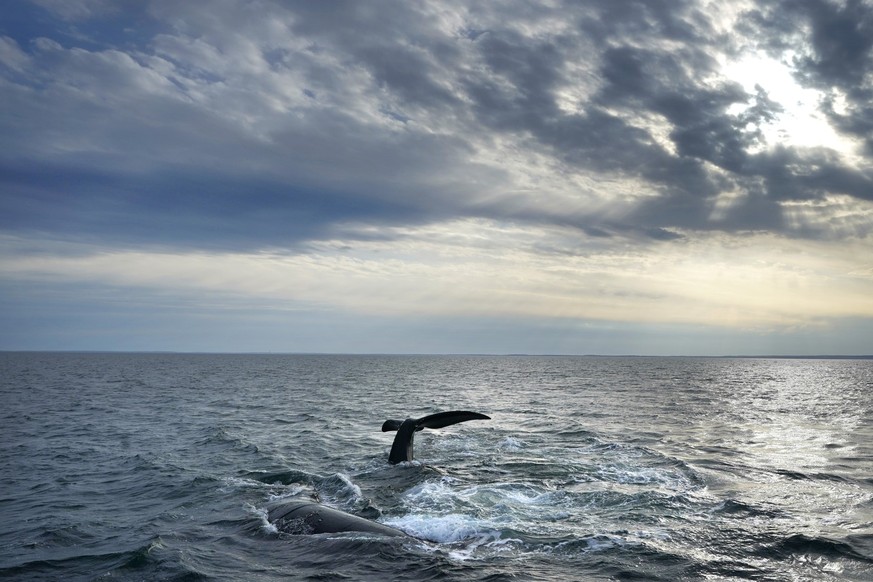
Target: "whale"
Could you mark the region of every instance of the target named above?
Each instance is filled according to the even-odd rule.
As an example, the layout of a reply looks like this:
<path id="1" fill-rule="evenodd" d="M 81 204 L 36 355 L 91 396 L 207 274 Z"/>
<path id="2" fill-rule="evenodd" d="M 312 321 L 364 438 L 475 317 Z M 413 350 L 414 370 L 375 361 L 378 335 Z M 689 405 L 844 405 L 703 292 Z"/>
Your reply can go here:
<path id="1" fill-rule="evenodd" d="M 293 535 L 332 534 L 351 532 L 392 537 L 410 537 L 398 529 L 330 507 L 313 500 L 302 498 L 293 498 L 274 502 L 267 507 L 267 521 L 280 532 Z M 489 420 L 488 415 L 467 411 L 449 411 L 425 416 L 417 419 L 387 420 L 382 424 L 382 432 L 397 431 L 387 461 L 393 465 L 413 460 L 413 449 L 414 435 L 425 428 L 436 429 L 471 420 Z"/>
<path id="2" fill-rule="evenodd" d="M 409 537 L 404 532 L 386 525 L 305 499 L 296 499 L 289 501 L 284 501 L 268 509 L 267 520 L 281 533 L 300 535 L 353 532 L 393 537 Z"/>

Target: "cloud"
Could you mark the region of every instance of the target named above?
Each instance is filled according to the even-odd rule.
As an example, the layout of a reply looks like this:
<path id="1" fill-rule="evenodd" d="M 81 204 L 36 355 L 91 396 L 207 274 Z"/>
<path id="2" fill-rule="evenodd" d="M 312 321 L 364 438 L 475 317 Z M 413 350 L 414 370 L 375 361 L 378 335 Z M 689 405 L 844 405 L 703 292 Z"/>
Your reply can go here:
<path id="1" fill-rule="evenodd" d="M 44 8 L 66 20 L 73 21 L 80 21 L 95 17 L 107 12 L 117 9 L 110 0 L 33 0 L 33 3 Z"/>
<path id="2" fill-rule="evenodd" d="M 873 150 L 873 80 L 869 74 L 873 64 L 873 5 L 863 0 L 848 0 L 844 2 L 817 1 L 798 3 L 786 1 L 764 3 L 749 13 L 749 29 L 770 52 L 790 58 L 800 82 L 824 91 L 823 111 L 840 131 L 863 139 L 866 144 L 866 156 L 870 156 Z"/>
<path id="3" fill-rule="evenodd" d="M 357 241 L 352 248 L 342 241 L 329 241 L 303 252 L 146 252 L 133 250 L 90 252 L 83 246 L 78 253 L 67 244 L 61 254 L 46 246 L 43 253 L 11 253 L 3 259 L 3 278 L 40 280 L 47 284 L 58 281 L 101 282 L 108 287 L 133 289 L 174 301 L 229 308 L 248 304 L 276 310 L 332 310 L 397 318 L 448 315 L 459 317 L 514 317 L 597 321 L 695 324 L 761 330 L 791 326 L 818 325 L 832 317 L 873 317 L 868 295 L 871 278 L 853 260 L 865 246 L 828 243 L 824 259 L 816 243 L 801 243 L 763 234 L 743 240 L 717 239 L 673 246 L 668 240 L 651 247 L 604 247 L 579 251 L 571 230 L 512 227 L 479 220 L 425 227 L 396 229 L 385 237 Z"/>
<path id="4" fill-rule="evenodd" d="M 220 3 L 204 14 L 198 5 L 156 2 L 146 8 L 158 33 L 141 42 L 106 48 L 79 46 L 60 35 L 32 38 L 26 47 L 7 37 L 3 44 L 11 72 L 28 58 L 34 72 L 28 76 L 7 74 L 3 93 L 15 115 L 7 124 L 5 165 L 18 177 L 18 184 L 8 184 L 7 209 L 19 229 L 44 227 L 51 201 L 35 210 L 30 200 L 47 173 L 70 184 L 57 211 L 70 212 L 70 198 L 81 208 L 115 206 L 102 222 L 98 214 L 68 223 L 68 234 L 107 236 L 141 245 L 151 236 L 171 245 L 174 234 L 158 227 L 173 214 L 179 244 L 213 246 L 231 230 L 248 232 L 252 247 L 284 245 L 322 236 L 338 224 L 351 221 L 392 224 L 398 219 L 422 222 L 469 216 L 576 225 L 587 234 L 675 236 L 676 231 L 769 229 L 808 237 L 834 233 L 793 232 L 781 202 L 842 194 L 869 201 L 871 174 L 825 152 L 780 148 L 754 152 L 762 139 L 760 128 L 781 108 L 762 91 L 753 95 L 719 73 L 719 57 L 742 44 L 760 41 L 721 30 L 699 3 L 594 2 L 536 9 L 508 1 L 500 11 L 449 3 L 438 8 L 400 4 Z M 822 76 L 837 50 L 825 41 L 848 17 L 866 14 L 863 5 L 853 3 L 812 30 L 808 43 L 817 59 L 803 61 L 802 72 L 845 88 L 859 78 L 847 68 Z M 65 19 L 124 26 L 125 12 L 98 3 L 40 4 Z M 755 12 L 753 31 L 771 31 L 774 14 L 790 13 L 797 21 L 815 15 L 781 6 Z M 725 219 L 711 220 L 716 201 L 725 190 L 742 191 Z M 590 189 L 580 192 L 570 213 L 549 200 L 573 200 L 578 181 L 594 179 Z M 848 54 L 853 63 L 863 63 L 867 50 L 859 32 Z M 130 230 L 121 214 L 135 215 L 150 228 Z M 258 240 L 246 218 L 265 221 Z M 599 185 L 616 181 L 634 184 L 623 190 Z M 215 240 L 209 241 L 207 224 L 214 220 Z M 525 167 L 525 157 L 547 167 Z M 526 195 L 519 182 L 535 183 Z M 731 111 L 739 104 L 750 105 L 739 114 Z"/>
<path id="5" fill-rule="evenodd" d="M 321 300 L 337 309 L 442 313 L 542 316 L 718 325 L 802 325 L 848 315 L 828 304 L 828 293 L 867 317 L 857 294 L 869 284 L 785 256 L 757 269 L 752 249 L 797 244 L 813 256 L 846 244 L 862 256 L 869 248 L 873 211 L 873 15 L 869 1 L 743 2 L 613 0 L 469 3 L 219 1 L 208 4 L 155 0 L 132 2 L 21 0 L 16 15 L 0 27 L 0 233 L 40 269 L 15 261 L 9 275 L 24 280 L 36 273 L 87 273 L 111 286 L 203 289 L 183 275 L 187 270 L 243 296 L 262 292 L 214 275 L 221 264 L 231 264 L 266 289 L 281 289 L 275 305 Z M 809 284 L 789 310 L 767 293 L 800 272 L 826 277 L 821 290 Z M 49 251 L 32 254 L 19 241 L 55 241 L 93 257 L 75 265 L 52 244 L 57 261 L 40 263 Z M 164 261 L 170 271 L 160 284 L 136 278 Z M 263 280 L 252 275 L 266 265 L 285 265 Z M 716 253 L 738 254 L 714 273 Z M 722 274 L 731 270 L 747 278 L 735 284 Z M 680 269 L 685 253 L 697 253 Z"/>

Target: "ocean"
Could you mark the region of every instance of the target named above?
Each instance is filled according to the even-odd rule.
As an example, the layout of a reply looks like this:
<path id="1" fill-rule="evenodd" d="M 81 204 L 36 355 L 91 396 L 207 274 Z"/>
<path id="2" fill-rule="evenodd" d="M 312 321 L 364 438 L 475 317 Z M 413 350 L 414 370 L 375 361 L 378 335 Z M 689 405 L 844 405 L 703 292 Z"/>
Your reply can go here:
<path id="1" fill-rule="evenodd" d="M 223 355 L 198 354 L 0 353 L 0 577 L 15 580 L 177 580 L 181 581 L 376 580 L 773 580 L 873 580 L 873 360 L 498 356 Z M 280 532 L 266 520 L 267 504 L 293 497 L 316 497 L 325 505 L 399 528 L 412 537 L 396 538 L 357 533 L 296 535 Z M 416 434 L 414 462 L 391 465 L 386 462 L 394 433 L 380 431 L 383 420 L 416 417 L 448 410 L 471 410 L 492 417 Z"/>

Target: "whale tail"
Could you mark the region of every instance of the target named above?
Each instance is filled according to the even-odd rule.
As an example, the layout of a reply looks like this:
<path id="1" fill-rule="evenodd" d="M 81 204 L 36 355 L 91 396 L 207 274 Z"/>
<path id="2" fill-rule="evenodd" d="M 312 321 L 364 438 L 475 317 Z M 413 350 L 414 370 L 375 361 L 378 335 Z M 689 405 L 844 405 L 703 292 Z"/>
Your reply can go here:
<path id="1" fill-rule="evenodd" d="M 479 419 L 490 420 L 489 416 L 478 413 L 466 411 L 449 411 L 430 415 L 417 419 L 407 419 L 403 421 L 393 420 L 386 420 L 382 426 L 382 432 L 397 431 L 389 457 L 389 463 L 393 464 L 413 460 L 413 444 L 415 432 L 419 431 L 425 428 L 437 429 L 466 421 Z"/>

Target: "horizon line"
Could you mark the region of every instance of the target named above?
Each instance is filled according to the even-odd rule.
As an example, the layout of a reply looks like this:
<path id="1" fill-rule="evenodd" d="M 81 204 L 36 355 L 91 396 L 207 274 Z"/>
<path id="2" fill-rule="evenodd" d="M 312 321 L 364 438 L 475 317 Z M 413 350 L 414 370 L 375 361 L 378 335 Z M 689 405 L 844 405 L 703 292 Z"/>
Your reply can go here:
<path id="1" fill-rule="evenodd" d="M 762 359 L 873 359 L 873 354 L 724 354 L 718 355 L 660 354 L 552 353 L 509 352 L 505 353 L 491 352 L 314 352 L 292 351 L 209 351 L 187 350 L 114 350 L 62 349 L 58 350 L 42 349 L 0 349 L 1 354 L 102 354 L 183 355 L 280 355 L 313 356 L 450 356 L 489 357 L 541 357 L 640 358 Z"/>

